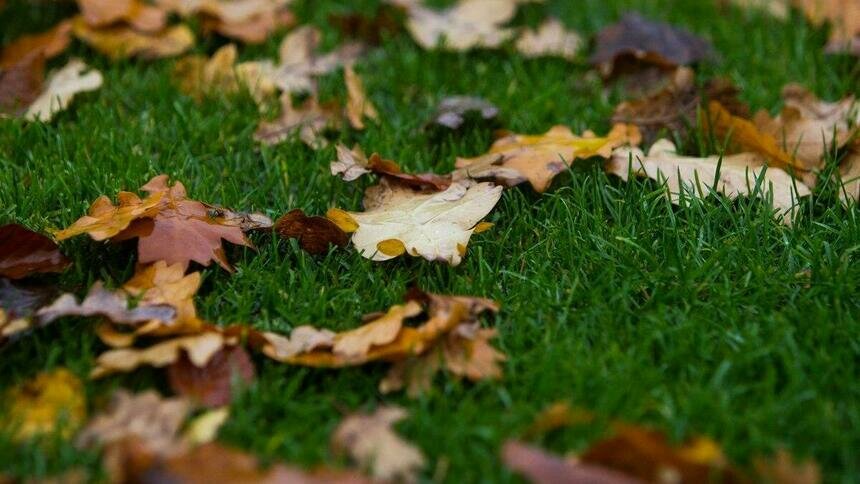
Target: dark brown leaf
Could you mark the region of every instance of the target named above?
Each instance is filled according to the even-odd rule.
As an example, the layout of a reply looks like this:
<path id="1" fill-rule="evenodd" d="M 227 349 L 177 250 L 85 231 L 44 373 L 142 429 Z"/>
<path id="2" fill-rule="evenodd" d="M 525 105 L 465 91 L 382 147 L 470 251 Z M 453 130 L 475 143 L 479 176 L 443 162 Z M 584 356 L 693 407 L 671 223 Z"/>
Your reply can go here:
<path id="1" fill-rule="evenodd" d="M 69 266 L 70 262 L 59 250 L 58 246 L 49 238 L 16 224 L 0 225 L 0 276 L 12 279 L 19 279 L 35 273 L 60 272 Z"/>
<path id="2" fill-rule="evenodd" d="M 498 107 L 479 97 L 467 96 L 453 96 L 445 98 L 440 102 L 430 120 L 429 125 L 436 125 L 455 130 L 461 127 L 468 116 L 473 116 L 484 121 L 489 121 L 495 119 L 499 113 Z"/>
<path id="3" fill-rule="evenodd" d="M 349 236 L 334 223 L 326 218 L 318 216 L 306 216 L 302 210 L 294 209 L 275 221 L 274 230 L 279 236 L 286 239 L 297 238 L 302 249 L 312 254 L 324 254 L 328 252 L 330 245 L 345 247 L 349 241 Z"/>
<path id="4" fill-rule="evenodd" d="M 402 30 L 401 15 L 398 10 L 390 5 L 384 4 L 378 7 L 372 16 L 361 12 L 355 12 L 347 14 L 333 14 L 328 16 L 328 22 L 340 31 L 345 37 L 359 40 L 370 45 L 380 45 L 384 38 L 395 35 Z"/>
<path id="5" fill-rule="evenodd" d="M 180 359 L 169 366 L 167 372 L 170 385 L 174 392 L 187 397 L 208 407 L 217 407 L 227 405 L 231 402 L 233 385 L 234 380 L 246 386 L 253 381 L 256 373 L 253 363 L 245 350 L 240 346 L 223 348 L 211 358 L 205 366 L 199 367 L 193 364 L 185 353 Z"/>
<path id="6" fill-rule="evenodd" d="M 568 460 L 549 454 L 544 451 L 514 440 L 509 440 L 504 445 L 502 452 L 502 460 L 508 468 L 522 475 L 529 481 L 535 484 L 633 484 L 643 482 L 637 479 L 631 478 L 613 470 Z"/>

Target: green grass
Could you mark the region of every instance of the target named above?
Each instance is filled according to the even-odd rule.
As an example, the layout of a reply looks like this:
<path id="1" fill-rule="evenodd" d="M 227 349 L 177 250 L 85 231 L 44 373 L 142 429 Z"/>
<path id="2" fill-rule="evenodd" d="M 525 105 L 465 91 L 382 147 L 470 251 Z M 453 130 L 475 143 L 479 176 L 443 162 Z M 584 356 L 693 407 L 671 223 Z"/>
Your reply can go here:
<path id="1" fill-rule="evenodd" d="M 819 461 L 829 482 L 856 482 L 860 471 L 860 262 L 860 211 L 839 205 L 833 185 L 825 183 L 802 205 L 801 216 L 792 229 L 774 223 L 762 202 L 713 197 L 684 209 L 671 206 L 658 185 L 649 181 L 621 182 L 605 175 L 592 163 L 557 178 L 552 190 L 540 197 L 526 188 L 507 190 L 491 218 L 496 228 L 473 238 L 465 261 L 455 268 L 410 257 L 374 264 L 348 248 L 318 258 L 300 251 L 295 243 L 257 236 L 258 250 L 231 250 L 237 273 L 206 267 L 197 307 L 208 320 L 285 331 L 304 322 L 339 329 L 356 326 L 361 315 L 397 303 L 412 282 L 430 291 L 486 296 L 501 301 L 504 310 L 491 322 L 501 331 L 496 345 L 509 355 L 502 382 L 470 384 L 440 376 L 431 393 L 419 399 L 379 395 L 375 386 L 386 370 L 382 365 L 330 371 L 285 366 L 256 356 L 259 380 L 236 400 L 219 439 L 264 457 L 310 466 L 341 463 L 328 449 L 329 434 L 346 410 L 369 409 L 383 402 L 404 405 L 412 416 L 397 428 L 430 457 L 423 478 L 459 482 L 517 482 L 498 460 L 500 442 L 521 432 L 539 410 L 560 398 L 597 412 L 602 422 L 619 419 L 655 426 L 677 440 L 700 433 L 716 439 L 740 465 L 780 447 Z M 297 141 L 261 148 L 250 139 L 260 115 L 248 96 L 196 102 L 178 92 L 169 79 L 173 61 L 111 63 L 79 44 L 70 51 L 105 72 L 103 89 L 81 96 L 50 125 L 0 120 L 0 223 L 17 222 L 39 231 L 63 227 L 78 219 L 97 195 L 135 189 L 160 172 L 185 183 L 192 198 L 236 208 L 260 210 L 274 217 L 296 207 L 318 214 L 333 206 L 357 210 L 366 181 L 348 184 L 328 174 L 333 148 L 314 153 Z M 455 94 L 480 95 L 500 106 L 505 127 L 520 132 L 542 132 L 555 123 L 605 133 L 613 106 L 622 97 L 588 74 L 585 52 L 575 64 L 557 60 L 525 60 L 509 49 L 459 54 L 421 51 L 406 34 L 391 39 L 358 66 L 371 97 L 382 113 L 382 122 L 362 133 L 344 132 L 340 139 L 399 161 L 407 170 L 449 171 L 456 156 L 483 153 L 493 138 L 489 129 L 468 128 L 461 134 L 432 138 L 419 130 L 439 98 Z M 698 68 L 701 81 L 712 75 L 727 75 L 744 89 L 742 96 L 754 109 L 778 110 L 781 85 L 798 81 L 829 100 L 858 92 L 860 73 L 855 59 L 821 54 L 827 31 L 809 26 L 797 15 L 784 23 L 756 13 L 718 9 L 708 0 L 558 1 L 544 8 L 584 34 L 592 34 L 630 8 L 684 26 L 712 40 L 721 58 Z M 0 390 L 53 367 L 65 366 L 84 378 L 102 347 L 93 334 L 93 320 L 64 319 L 6 349 L 0 357 Z M 115 286 L 132 275 L 134 245 L 108 246 L 80 237 L 61 246 L 75 265 L 58 279 L 62 287 L 82 295 L 96 279 Z M 97 469 L 97 455 L 77 452 L 69 442 L 19 447 L 0 437 L 0 471 L 39 478 L 77 465 Z M 17 1 L 0 14 L 0 43 L 48 27 L 71 11 L 69 5 Z M 91 411 L 101 407 L 114 387 L 169 389 L 158 371 L 145 370 L 86 384 Z M 326 15 L 376 4 L 309 0 L 296 6 L 300 19 L 323 27 L 329 47 L 340 42 Z M 555 451 L 580 450 L 603 432 L 598 424 L 561 431 L 539 441 Z M 323 98 L 345 95 L 339 73 L 321 80 Z M 242 59 L 276 55 L 278 38 L 263 46 L 242 49 Z M 544 7 L 529 7 L 519 20 L 534 22 Z M 211 53 L 220 41 L 207 40 L 195 50 Z"/>

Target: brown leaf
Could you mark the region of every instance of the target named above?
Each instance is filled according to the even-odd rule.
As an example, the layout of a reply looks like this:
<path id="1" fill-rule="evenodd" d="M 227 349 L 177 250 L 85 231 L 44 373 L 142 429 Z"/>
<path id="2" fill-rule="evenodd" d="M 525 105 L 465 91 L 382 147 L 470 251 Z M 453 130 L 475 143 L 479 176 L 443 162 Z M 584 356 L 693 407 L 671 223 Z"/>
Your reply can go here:
<path id="1" fill-rule="evenodd" d="M 66 50 L 71 41 L 72 21 L 67 19 L 60 22 L 49 30 L 41 33 L 22 36 L 3 48 L 0 54 L 0 70 L 11 68 L 31 55 L 40 55 L 45 59 L 53 58 Z"/>
<path id="2" fill-rule="evenodd" d="M 411 301 L 404 305 L 393 305 L 386 314 L 356 329 L 337 334 L 334 339 L 333 352 L 337 353 L 348 359 L 359 357 L 365 357 L 372 346 L 381 346 L 392 342 L 400 332 L 405 319 L 416 316 L 422 312 L 421 304 Z"/>
<path id="3" fill-rule="evenodd" d="M 210 218 L 215 220 L 217 224 L 239 227 L 243 232 L 262 231 L 270 231 L 273 227 L 273 221 L 267 216 L 258 212 L 241 212 L 233 211 L 229 209 L 204 203 L 209 212 L 208 214 Z"/>
<path id="4" fill-rule="evenodd" d="M 590 60 L 592 64 L 596 65 L 605 77 L 617 75 L 624 70 L 635 69 L 637 65 L 654 65 L 661 68 L 672 68 L 691 64 L 715 57 L 711 44 L 687 31 L 665 23 L 650 21 L 635 13 L 628 13 L 617 23 L 603 29 L 597 34 L 595 51 Z"/>
<path id="5" fill-rule="evenodd" d="M 49 324 L 33 316 L 38 309 L 48 303 L 53 299 L 55 292 L 54 288 L 37 286 L 16 284 L 6 278 L 0 277 L 0 348 L 27 333 L 34 328 Z"/>
<path id="6" fill-rule="evenodd" d="M 77 38 L 91 47 L 114 60 L 138 57 L 145 59 L 152 59 L 172 57 L 182 54 L 192 47 L 195 41 L 194 35 L 188 26 L 181 24 L 173 26 L 157 32 L 141 32 L 127 26 L 121 25 L 97 29 L 90 26 L 82 19 L 78 17 L 73 24 L 73 32 Z"/>
<path id="7" fill-rule="evenodd" d="M 54 235 L 58 242 L 87 232 L 94 240 L 99 241 L 112 238 L 126 229 L 135 219 L 152 217 L 159 212 L 165 194 L 161 192 L 155 192 L 145 199 L 141 200 L 137 195 L 129 192 L 119 192 L 118 197 L 119 204 L 115 207 L 108 197 L 102 196 L 94 201 L 86 215 L 64 230 L 55 231 Z"/>
<path id="8" fill-rule="evenodd" d="M 197 15 L 201 17 L 201 22 L 205 31 L 214 31 L 226 37 L 252 44 L 258 44 L 267 40 L 276 30 L 293 24 L 295 20 L 293 15 L 285 8 L 290 0 L 157 0 L 158 5 L 167 10 L 185 16 Z"/>
<path id="9" fill-rule="evenodd" d="M 237 63 L 238 52 L 235 44 L 229 44 L 220 48 L 208 59 L 203 56 L 188 56 L 177 62 L 174 68 L 174 78 L 181 90 L 199 100 L 206 96 L 218 93 L 231 94 L 240 92 L 243 88 L 247 88 L 252 97 L 260 104 L 275 94 L 276 88 L 267 72 L 268 67 L 262 62 L 247 62 Z"/>
<path id="10" fill-rule="evenodd" d="M 502 460 L 508 468 L 522 475 L 530 482 L 536 484 L 635 484 L 643 481 L 628 477 L 618 472 L 598 466 L 583 464 L 571 459 L 563 459 L 536 448 L 515 440 L 508 440 L 504 445 L 502 451 Z"/>
<path id="11" fill-rule="evenodd" d="M 335 333 L 326 329 L 320 330 L 311 326 L 304 325 L 294 328 L 291 332 L 289 338 L 273 333 L 262 333 L 264 340 L 262 350 L 267 356 L 278 361 L 287 361 L 291 358 L 303 353 L 307 353 L 312 352 L 320 348 L 333 348 Z"/>
<path id="12" fill-rule="evenodd" d="M 71 316 L 86 317 L 100 316 L 108 319 L 114 323 L 136 326 L 151 320 L 170 322 L 176 318 L 176 311 L 173 307 L 166 305 L 151 305 L 145 304 L 129 309 L 130 304 L 127 294 L 121 291 L 112 292 L 105 289 L 101 282 L 95 282 L 81 303 L 77 302 L 74 295 L 67 293 L 63 295 L 50 305 L 40 309 L 37 314 L 44 324 L 50 323 L 58 318 Z"/>
<path id="13" fill-rule="evenodd" d="M 811 22 L 817 25 L 827 22 L 831 23 L 830 38 L 826 48 L 827 52 L 843 52 L 852 54 L 860 57 L 860 3 L 853 0 L 792 0 L 793 4 L 804 12 Z"/>
<path id="14" fill-rule="evenodd" d="M 483 121 L 490 121 L 495 119 L 499 113 L 499 109 L 491 103 L 479 97 L 467 96 L 453 96 L 442 99 L 437 106 L 427 125 L 436 125 L 455 130 L 461 127 L 469 116 L 474 114 Z"/>
<path id="15" fill-rule="evenodd" d="M 852 199 L 855 203 L 860 201 L 860 142 L 855 142 L 841 163 L 839 168 L 840 176 L 840 185 L 839 194 L 843 204 L 848 205 Z"/>
<path id="16" fill-rule="evenodd" d="M 202 367 L 195 366 L 185 354 L 177 361 L 168 366 L 167 374 L 170 385 L 174 392 L 209 407 L 215 407 L 227 405 L 231 402 L 234 381 L 244 386 L 250 384 L 254 379 L 256 374 L 254 365 L 246 351 L 240 346 L 223 348 L 219 351 Z"/>
<path id="17" fill-rule="evenodd" d="M 39 374 L 34 378 L 9 389 L 3 399 L 9 404 L 0 421 L 0 427 L 18 441 L 56 432 L 65 438 L 69 438 L 82 423 L 86 415 L 85 391 L 79 379 L 66 369 L 60 368 L 49 372 Z"/>
<path id="18" fill-rule="evenodd" d="M 324 74 L 331 72 L 342 65 L 346 65 L 356 61 L 364 51 L 364 46 L 356 43 L 343 44 L 333 51 L 323 54 L 318 52 L 323 34 L 313 26 L 304 25 L 290 32 L 282 41 L 279 48 L 279 64 L 275 69 L 271 79 L 274 84 L 285 93 L 310 92 L 316 94 L 315 77 Z"/>
<path id="19" fill-rule="evenodd" d="M 757 475 L 764 482 L 771 484 L 820 484 L 822 481 L 822 476 L 818 465 L 813 460 L 807 460 L 802 462 L 796 461 L 792 455 L 784 449 L 780 449 L 776 454 L 768 459 L 760 457 L 754 459 L 754 465 Z"/>
<path id="20" fill-rule="evenodd" d="M 32 53 L 14 65 L 0 69 L 0 118 L 4 114 L 19 115 L 24 113 L 32 102 L 37 99 L 43 88 L 45 59 L 41 53 Z"/>
<path id="21" fill-rule="evenodd" d="M 451 177 L 447 175 L 438 175 L 433 173 L 411 174 L 403 173 L 397 163 L 391 160 L 383 159 L 379 154 L 375 153 L 368 159 L 359 145 L 355 145 L 352 150 L 347 149 L 344 145 L 338 144 L 336 148 L 338 159 L 331 162 L 330 167 L 332 175 L 339 176 L 346 181 L 353 181 L 363 174 L 372 172 L 394 181 L 401 185 L 436 191 L 446 190 L 451 184 Z"/>
<path id="22" fill-rule="evenodd" d="M 165 27 L 167 18 L 166 11 L 149 5 L 140 0 L 77 0 L 84 21 L 91 27 L 100 28 L 119 23 L 126 23 L 138 31 L 151 32 L 159 31 Z"/>
<path id="23" fill-rule="evenodd" d="M 302 249 L 312 254 L 321 255 L 327 253 L 331 245 L 345 247 L 349 241 L 349 236 L 334 223 L 324 217 L 314 216 L 306 216 L 302 210 L 294 209 L 278 219 L 275 223 L 274 230 L 279 236 L 286 239 L 293 238 L 297 239 Z"/>
<path id="24" fill-rule="evenodd" d="M 393 429 L 393 425 L 409 416 L 406 411 L 398 407 L 380 407 L 372 414 L 353 414 L 344 418 L 332 435 L 332 448 L 339 452 L 345 452 L 363 468 L 368 469 L 373 477 L 384 481 L 397 480 L 408 482 L 416 482 L 418 473 L 427 464 L 421 451 L 400 437 Z"/>
<path id="25" fill-rule="evenodd" d="M 71 263 L 59 250 L 58 246 L 49 238 L 16 224 L 8 224 L 0 227 L 0 277 L 15 279 L 23 278 L 35 273 L 63 272 Z"/>
<path id="26" fill-rule="evenodd" d="M 297 108 L 293 106 L 292 101 L 289 95 L 282 95 L 282 112 L 279 118 L 270 122 L 265 121 L 260 123 L 254 135 L 255 139 L 264 144 L 271 145 L 278 144 L 287 140 L 295 133 L 307 145 L 316 150 L 321 149 L 329 144 L 324 135 L 326 131 L 339 128 L 341 124 L 341 110 L 339 106 L 328 104 L 321 105 L 314 96 L 309 97 Z"/>
<path id="27" fill-rule="evenodd" d="M 488 153 L 474 158 L 457 158 L 456 165 L 457 169 L 453 174 L 454 180 L 471 178 L 478 179 L 491 178 L 508 186 L 512 186 L 528 181 L 539 194 L 547 190 L 554 176 L 566 171 L 576 158 L 582 159 L 595 156 L 610 157 L 613 149 L 624 144 L 638 144 L 641 138 L 636 126 L 616 125 L 606 137 L 600 138 L 587 135 L 577 136 L 566 126 L 555 126 L 542 135 L 532 135 L 510 134 L 495 141 Z"/>
<path id="28" fill-rule="evenodd" d="M 379 116 L 375 107 L 367 97 L 362 80 L 355 72 L 352 64 L 347 64 L 344 69 L 344 76 L 346 85 L 348 92 L 348 98 L 345 113 L 352 127 L 357 130 L 365 129 L 364 118 L 377 121 Z"/>
<path id="29" fill-rule="evenodd" d="M 97 359 L 95 365 L 89 376 L 94 379 L 101 378 L 117 372 L 130 372 L 141 366 L 164 367 L 174 363 L 185 354 L 194 366 L 203 367 L 226 345 L 237 343 L 233 339 L 227 338 L 220 332 L 213 330 L 207 330 L 194 335 L 176 337 L 172 339 L 163 340 L 146 348 L 123 348 L 110 350 L 101 354 Z"/>
<path id="30" fill-rule="evenodd" d="M 402 30 L 398 12 L 391 5 L 381 4 L 370 16 L 361 11 L 340 15 L 331 13 L 328 17 L 328 23 L 333 26 L 345 37 L 359 40 L 365 43 L 376 46 L 380 45 L 385 38 L 392 37 Z"/>
<path id="31" fill-rule="evenodd" d="M 536 31 L 528 30 L 522 33 L 516 44 L 517 51 L 526 57 L 534 58 L 541 57 L 555 56 L 570 60 L 574 59 L 583 42 L 582 38 L 577 32 L 566 29 L 563 23 L 555 18 L 548 18 Z"/>

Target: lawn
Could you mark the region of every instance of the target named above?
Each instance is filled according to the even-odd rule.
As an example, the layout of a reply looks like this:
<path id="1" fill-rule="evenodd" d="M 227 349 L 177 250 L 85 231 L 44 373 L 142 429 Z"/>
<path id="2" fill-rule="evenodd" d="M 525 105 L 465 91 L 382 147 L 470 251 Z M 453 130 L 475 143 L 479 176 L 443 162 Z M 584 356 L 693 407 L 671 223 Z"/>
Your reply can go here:
<path id="1" fill-rule="evenodd" d="M 483 296 L 499 301 L 503 309 L 491 322 L 500 330 L 496 345 L 509 356 L 502 381 L 472 384 L 441 375 L 430 393 L 416 399 L 376 391 L 385 365 L 333 370 L 299 368 L 256 357 L 259 379 L 235 399 L 218 439 L 266 458 L 310 466 L 342 462 L 329 451 L 328 437 L 345 412 L 396 402 L 411 413 L 398 429 L 429 457 L 424 479 L 451 482 L 518 482 L 497 458 L 502 441 L 519 435 L 542 408 L 560 399 L 595 412 L 598 421 L 552 433 L 537 442 L 557 452 L 581 449 L 603 434 L 606 423 L 615 419 L 649 425 L 678 440 L 704 434 L 719 442 L 732 460 L 746 466 L 754 456 L 783 448 L 818 461 L 829 482 L 855 482 L 860 474 L 860 210 L 841 206 L 834 185 L 823 183 L 802 203 L 800 216 L 791 229 L 774 221 L 764 202 L 713 197 L 685 208 L 672 207 L 657 182 L 624 182 L 604 174 L 597 163 L 583 164 L 557 178 L 548 192 L 539 196 L 524 185 L 507 191 L 491 217 L 493 230 L 474 236 L 462 264 L 455 267 L 411 257 L 372 263 L 350 248 L 312 257 L 294 243 L 263 235 L 253 236 L 258 250 L 231 249 L 235 275 L 214 266 L 206 268 L 197 308 L 207 320 L 281 331 L 306 323 L 336 329 L 353 328 L 364 314 L 397 304 L 412 283 L 434 292 Z M 193 198 L 275 217 L 295 207 L 318 215 L 333 207 L 358 210 L 367 179 L 348 184 L 328 173 L 334 148 L 314 152 L 297 140 L 263 148 L 251 139 L 260 115 L 250 96 L 221 96 L 199 103 L 179 92 L 171 81 L 172 60 L 111 62 L 78 44 L 50 66 L 77 55 L 105 73 L 104 88 L 81 96 L 51 124 L 0 120 L 0 223 L 18 222 L 40 232 L 68 226 L 100 195 L 135 189 L 160 172 L 184 183 Z M 456 156 L 484 154 L 493 138 L 492 129 L 469 126 L 460 133 L 431 136 L 421 129 L 439 99 L 456 94 L 480 95 L 498 106 L 506 129 L 540 134 L 556 123 L 604 134 L 621 91 L 604 85 L 588 66 L 586 49 L 576 61 L 524 59 L 510 48 L 468 53 L 426 52 L 404 34 L 389 39 L 356 67 L 382 116 L 364 132 L 344 131 L 339 140 L 395 160 L 410 171 L 450 172 Z M 630 9 L 685 27 L 712 41 L 720 57 L 698 67 L 699 79 L 725 75 L 744 89 L 740 97 L 754 109 L 778 110 L 782 85 L 798 81 L 826 100 L 860 93 L 860 68 L 855 58 L 822 54 L 827 35 L 796 14 L 785 23 L 755 12 L 718 8 L 709 0 L 560 0 L 526 8 L 516 21 L 535 22 L 548 10 L 585 35 L 592 35 Z M 45 370 L 64 365 L 84 379 L 103 346 L 93 333 L 94 319 L 64 319 L 3 350 L 0 390 Z M 132 275 L 135 262 L 133 245 L 105 245 L 80 236 L 61 245 L 75 265 L 60 277 L 61 286 L 80 295 L 97 279 L 114 288 Z M 0 472 L 38 478 L 75 466 L 98 467 L 98 455 L 77 451 L 70 442 L 20 446 L 0 437 Z M 0 14 L 0 41 L 4 44 L 24 33 L 44 30 L 74 11 L 74 4 L 12 0 Z M 85 384 L 90 409 L 100 408 L 115 388 L 170 390 L 158 371 L 142 370 Z M 328 14 L 374 7 L 376 2 L 306 0 L 294 7 L 300 21 L 321 26 L 329 48 L 341 41 L 327 21 Z M 342 78 L 337 72 L 320 81 L 322 99 L 345 94 Z M 262 46 L 239 49 L 243 60 L 276 55 L 279 36 Z M 224 40 L 207 39 L 194 51 L 211 54 Z M 688 154 L 711 154 L 705 144 L 683 146 Z"/>

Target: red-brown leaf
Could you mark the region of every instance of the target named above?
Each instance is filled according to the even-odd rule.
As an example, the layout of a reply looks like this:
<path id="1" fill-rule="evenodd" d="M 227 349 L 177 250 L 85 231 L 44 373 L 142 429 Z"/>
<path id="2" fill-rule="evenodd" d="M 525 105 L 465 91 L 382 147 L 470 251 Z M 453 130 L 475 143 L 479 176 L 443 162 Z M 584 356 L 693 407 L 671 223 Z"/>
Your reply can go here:
<path id="1" fill-rule="evenodd" d="M 247 352 L 240 346 L 224 348 L 214 355 L 204 367 L 196 367 L 185 354 L 179 360 L 169 366 L 167 372 L 170 385 L 175 393 L 186 396 L 208 407 L 216 407 L 228 405 L 232 398 L 233 381 L 238 381 L 244 384 L 248 384 L 254 380 L 256 372 L 253 364 Z"/>
<path id="2" fill-rule="evenodd" d="M 349 241 L 349 236 L 335 224 L 326 218 L 317 216 L 306 216 L 301 209 L 294 209 L 275 221 L 274 230 L 279 236 L 286 239 L 297 238 L 302 249 L 312 254 L 324 254 L 328 252 L 330 244 L 342 247 L 346 246 Z"/>
<path id="3" fill-rule="evenodd" d="M 49 238 L 16 224 L 0 225 L 0 276 L 12 279 L 20 279 L 35 273 L 60 272 L 69 266 L 70 262 L 59 250 L 58 246 Z"/>

